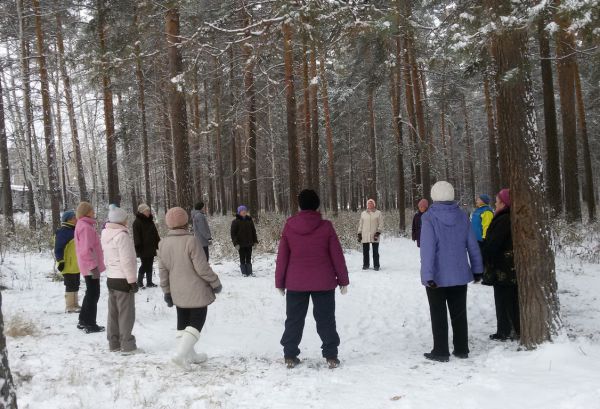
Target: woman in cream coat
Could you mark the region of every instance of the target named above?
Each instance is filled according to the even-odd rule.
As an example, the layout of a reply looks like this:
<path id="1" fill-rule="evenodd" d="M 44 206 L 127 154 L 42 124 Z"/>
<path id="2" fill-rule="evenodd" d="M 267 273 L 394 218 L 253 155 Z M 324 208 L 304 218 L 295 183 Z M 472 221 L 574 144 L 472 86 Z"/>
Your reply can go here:
<path id="1" fill-rule="evenodd" d="M 367 202 L 367 209 L 362 212 L 358 228 L 358 240 L 363 246 L 363 270 L 369 269 L 370 261 L 370 257 L 369 255 L 371 245 L 373 249 L 373 261 L 375 271 L 378 271 L 380 267 L 379 258 L 379 241 L 381 233 L 383 229 L 383 217 L 381 211 L 377 210 L 375 200 L 369 199 Z"/>

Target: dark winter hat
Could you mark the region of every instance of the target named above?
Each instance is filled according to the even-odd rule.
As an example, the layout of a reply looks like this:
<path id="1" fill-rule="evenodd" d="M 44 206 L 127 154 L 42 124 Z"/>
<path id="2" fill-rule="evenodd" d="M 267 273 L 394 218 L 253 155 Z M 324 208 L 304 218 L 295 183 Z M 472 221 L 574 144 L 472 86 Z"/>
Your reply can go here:
<path id="1" fill-rule="evenodd" d="M 504 189 L 502 189 L 498 194 L 499 199 L 508 207 L 512 206 L 511 205 L 510 190 L 506 188 Z"/>
<path id="2" fill-rule="evenodd" d="M 62 214 L 61 221 L 64 223 L 75 218 L 76 218 L 76 214 L 74 210 L 67 210 Z"/>
<path id="3" fill-rule="evenodd" d="M 194 209 L 197 210 L 201 210 L 203 209 L 205 205 L 204 202 L 199 202 L 195 204 Z"/>
<path id="4" fill-rule="evenodd" d="M 248 208 L 244 205 L 240 205 L 237 209 L 237 214 L 239 214 L 243 211 L 248 211 Z"/>
<path id="5" fill-rule="evenodd" d="M 298 197 L 299 206 L 301 210 L 312 210 L 316 211 L 320 206 L 320 200 L 318 194 L 314 190 L 306 189 L 301 191 Z"/>
<path id="6" fill-rule="evenodd" d="M 486 204 L 489 205 L 491 201 L 491 199 L 489 195 L 487 194 L 482 194 L 478 197 Z"/>

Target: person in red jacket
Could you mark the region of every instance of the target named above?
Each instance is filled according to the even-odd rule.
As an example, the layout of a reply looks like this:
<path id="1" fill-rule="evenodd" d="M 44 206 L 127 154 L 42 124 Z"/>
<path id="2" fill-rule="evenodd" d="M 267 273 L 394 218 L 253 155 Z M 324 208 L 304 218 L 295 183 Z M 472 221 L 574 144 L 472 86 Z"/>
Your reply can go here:
<path id="1" fill-rule="evenodd" d="M 313 303 L 313 312 L 317 326 L 317 331 L 322 341 L 322 353 L 330 368 L 336 368 L 341 363 L 338 359 L 338 348 L 340 339 L 336 329 L 335 312 L 335 289 L 339 286 L 342 294 L 346 294 L 349 283 L 348 272 L 341 244 L 331 222 L 323 219 L 317 210 L 321 203 L 315 190 L 303 190 L 298 197 L 300 212 L 287 220 L 280 240 L 276 264 L 275 281 L 276 288 L 286 297 L 286 314 L 285 329 L 281 341 L 283 347 L 286 366 L 291 369 L 301 362 L 298 358 L 300 352 L 299 346 L 302 335 L 310 298 Z"/>

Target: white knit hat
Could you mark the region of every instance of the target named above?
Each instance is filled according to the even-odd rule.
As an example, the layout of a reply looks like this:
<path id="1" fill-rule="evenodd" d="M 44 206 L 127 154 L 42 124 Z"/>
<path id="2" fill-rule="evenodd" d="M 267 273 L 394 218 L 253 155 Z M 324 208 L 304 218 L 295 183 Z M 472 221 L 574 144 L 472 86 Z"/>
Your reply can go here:
<path id="1" fill-rule="evenodd" d="M 109 222 L 114 223 L 121 224 L 126 222 L 128 217 L 126 211 L 118 207 L 114 207 L 109 210 L 108 216 Z"/>
<path id="2" fill-rule="evenodd" d="M 143 203 L 138 206 L 138 212 L 140 213 L 144 213 L 146 211 L 151 210 L 151 209 L 147 204 Z"/>
<path id="3" fill-rule="evenodd" d="M 439 181 L 435 183 L 431 189 L 431 197 L 434 202 L 450 201 L 454 201 L 455 195 L 453 186 L 449 183 L 445 181 Z"/>

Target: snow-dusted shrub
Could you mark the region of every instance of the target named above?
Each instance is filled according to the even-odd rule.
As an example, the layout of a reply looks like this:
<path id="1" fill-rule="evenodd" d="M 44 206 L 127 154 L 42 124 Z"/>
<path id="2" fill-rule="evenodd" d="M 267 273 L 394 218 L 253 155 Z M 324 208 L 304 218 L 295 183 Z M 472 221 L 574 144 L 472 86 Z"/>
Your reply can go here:
<path id="1" fill-rule="evenodd" d="M 600 222 L 590 223 L 567 224 L 563 219 L 556 219 L 552 225 L 554 234 L 553 241 L 555 254 L 563 256 L 567 258 L 578 258 L 586 262 L 600 264 Z"/>
<path id="2" fill-rule="evenodd" d="M 29 336 L 35 336 L 39 334 L 39 330 L 36 324 L 32 321 L 28 319 L 20 314 L 16 314 L 8 318 L 5 323 L 5 335 L 15 338 Z"/>

